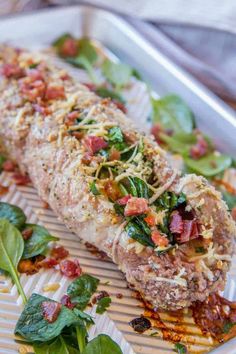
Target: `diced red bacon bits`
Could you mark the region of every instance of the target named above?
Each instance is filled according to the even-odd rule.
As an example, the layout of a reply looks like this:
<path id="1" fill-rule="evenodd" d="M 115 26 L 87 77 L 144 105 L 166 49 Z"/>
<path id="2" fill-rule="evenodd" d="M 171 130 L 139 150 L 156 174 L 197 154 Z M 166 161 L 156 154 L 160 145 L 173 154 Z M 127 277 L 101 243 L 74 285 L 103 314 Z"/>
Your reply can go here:
<path id="1" fill-rule="evenodd" d="M 91 83 L 83 83 L 83 85 L 84 85 L 91 91 L 96 91 L 96 85 Z"/>
<path id="2" fill-rule="evenodd" d="M 22 231 L 22 235 L 24 240 L 28 240 L 32 235 L 33 234 L 33 230 L 32 228 L 28 228 Z"/>
<path id="3" fill-rule="evenodd" d="M 39 103 L 41 104 L 34 103 L 36 104 L 33 104 L 33 107 L 35 111 L 43 115 L 44 116 L 46 116 L 50 114 L 51 113 L 51 109 L 43 104 L 43 102 Z"/>
<path id="4" fill-rule="evenodd" d="M 66 295 L 63 295 L 62 299 L 61 297 L 61 304 L 69 308 L 69 309 L 73 309 L 76 305 L 76 303 L 72 303 L 71 300 L 70 296 Z"/>
<path id="5" fill-rule="evenodd" d="M 60 303 L 52 301 L 43 301 L 41 305 L 43 317 L 48 323 L 52 323 L 56 321 L 60 313 L 62 305 Z"/>
<path id="6" fill-rule="evenodd" d="M 28 76 L 27 78 L 21 79 L 19 84 L 21 93 L 23 94 L 25 98 L 29 100 L 30 102 L 34 102 L 38 100 L 36 99 L 43 99 L 45 94 L 46 86 L 45 82 L 42 80 L 34 80 L 34 78 Z"/>
<path id="7" fill-rule="evenodd" d="M 120 151 L 119 151 L 113 147 L 112 147 L 109 154 L 109 161 L 121 160 L 120 159 L 121 155 Z"/>
<path id="8" fill-rule="evenodd" d="M 149 209 L 147 200 L 144 198 L 131 197 L 128 201 L 125 207 L 124 214 L 126 216 L 132 216 L 139 215 L 147 213 Z"/>
<path id="9" fill-rule="evenodd" d="M 24 76 L 25 75 L 25 71 L 17 64 L 12 63 L 2 64 L 1 71 L 2 75 L 3 75 L 7 78 L 13 78 L 18 79 Z"/>
<path id="10" fill-rule="evenodd" d="M 67 257 L 68 257 L 69 253 L 68 249 L 67 251 L 63 246 L 56 246 L 54 247 L 53 247 L 50 253 L 50 256 L 56 259 L 57 260 L 61 260 Z"/>
<path id="11" fill-rule="evenodd" d="M 12 177 L 13 177 L 14 183 L 17 185 L 26 185 L 30 183 L 31 182 L 29 177 L 27 175 L 23 175 L 19 173 L 14 173 Z"/>
<path id="12" fill-rule="evenodd" d="M 144 218 L 144 221 L 150 226 L 155 226 L 157 223 L 157 215 L 154 211 L 150 210 L 152 211 L 149 211 L 148 215 Z"/>
<path id="13" fill-rule="evenodd" d="M 127 204 L 131 197 L 132 199 L 132 196 L 131 195 L 127 195 L 121 198 L 116 201 L 119 205 L 124 206 Z"/>
<path id="14" fill-rule="evenodd" d="M 4 171 L 9 172 L 13 172 L 15 170 L 16 166 L 17 165 L 13 164 L 15 163 L 9 160 L 7 160 L 3 163 L 2 167 Z"/>
<path id="15" fill-rule="evenodd" d="M 127 113 L 127 109 L 123 103 L 118 100 L 113 99 L 112 101 L 118 109 L 119 109 L 125 114 Z"/>
<path id="16" fill-rule="evenodd" d="M 116 201 L 119 197 L 120 199 L 121 194 L 120 190 L 116 182 L 112 180 L 109 180 L 104 183 L 104 191 L 107 197 L 113 201 Z"/>
<path id="17" fill-rule="evenodd" d="M 81 162 L 86 165 L 88 165 L 92 162 L 93 156 L 91 153 L 87 152 L 82 156 Z"/>
<path id="18" fill-rule="evenodd" d="M 71 260 L 64 260 L 60 262 L 60 270 L 62 274 L 70 278 L 72 278 L 80 276 L 82 272 L 82 270 L 78 261 L 78 260 L 73 261 Z"/>
<path id="19" fill-rule="evenodd" d="M 199 135 L 198 137 L 197 135 L 197 142 L 190 150 L 190 156 L 194 159 L 198 159 L 202 157 L 207 153 L 208 149 L 208 144 L 206 140 L 205 140 L 203 136 Z"/>
<path id="20" fill-rule="evenodd" d="M 64 99 L 65 97 L 65 93 L 64 88 L 63 86 L 59 86 L 49 85 L 46 90 L 45 97 L 48 100 L 60 99 Z"/>
<path id="21" fill-rule="evenodd" d="M 199 233 L 197 223 L 195 220 L 184 220 L 183 223 L 183 231 L 180 236 L 179 238 L 179 242 L 182 243 L 188 242 L 189 240 L 194 239 L 199 237 Z"/>
<path id="22" fill-rule="evenodd" d="M 40 265 L 42 268 L 49 269 L 56 267 L 58 265 L 58 261 L 54 258 L 50 258 L 48 257 L 46 258 L 40 262 Z"/>
<path id="23" fill-rule="evenodd" d="M 153 135 L 155 139 L 159 144 L 163 142 L 162 141 L 160 137 L 160 133 L 163 132 L 163 131 L 160 125 L 158 124 L 154 124 L 151 129 L 151 134 Z"/>
<path id="24" fill-rule="evenodd" d="M 73 111 L 69 113 L 68 114 L 65 120 L 65 124 L 68 126 L 70 126 L 75 125 L 76 121 L 75 123 L 76 120 L 79 116 L 79 112 L 77 111 Z"/>
<path id="25" fill-rule="evenodd" d="M 38 70 L 40 69 L 32 68 L 34 69 L 28 69 L 27 72 L 28 79 L 29 77 L 32 82 L 34 81 L 41 80 L 43 81 L 44 79 L 42 71 Z"/>
<path id="26" fill-rule="evenodd" d="M 92 154 L 94 154 L 102 149 L 106 148 L 108 147 L 108 143 L 101 137 L 93 136 L 87 136 L 84 140 L 84 144 L 87 150 Z"/>
<path id="27" fill-rule="evenodd" d="M 151 238 L 155 245 L 157 246 L 164 247 L 168 246 L 169 242 L 169 241 L 165 236 L 161 235 L 159 231 L 157 230 L 153 230 L 151 234 Z"/>
<path id="28" fill-rule="evenodd" d="M 60 49 L 60 53 L 62 56 L 69 57 L 73 57 L 77 55 L 78 50 L 78 46 L 77 41 L 73 38 L 67 38 L 62 45 Z"/>
<path id="29" fill-rule="evenodd" d="M 170 220 L 170 230 L 172 233 L 176 233 L 181 234 L 183 232 L 184 228 L 184 224 L 181 216 L 179 212 L 177 210 L 173 212 L 172 212 Z"/>
<path id="30" fill-rule="evenodd" d="M 2 196 L 6 194 L 9 190 L 9 187 L 7 186 L 3 186 L 1 183 L 0 186 L 0 196 Z"/>

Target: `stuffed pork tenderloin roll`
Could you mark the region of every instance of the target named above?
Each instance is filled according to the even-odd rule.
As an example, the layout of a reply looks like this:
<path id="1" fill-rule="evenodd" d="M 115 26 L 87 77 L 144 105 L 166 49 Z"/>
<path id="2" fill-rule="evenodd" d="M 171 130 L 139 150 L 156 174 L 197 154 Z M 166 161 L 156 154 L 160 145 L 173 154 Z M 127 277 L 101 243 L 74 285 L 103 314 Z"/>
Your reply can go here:
<path id="1" fill-rule="evenodd" d="M 192 174 L 182 176 L 168 165 L 165 153 L 152 138 L 138 131 L 132 122 L 109 100 L 99 98 L 85 86 L 76 82 L 62 69 L 55 67 L 50 58 L 43 54 L 16 50 L 4 46 L 1 50 L 1 113 L 0 117 L 1 131 L 0 136 L 9 157 L 17 162 L 22 172 L 28 173 L 40 197 L 47 202 L 61 220 L 85 242 L 89 242 L 108 255 L 125 275 L 128 282 L 154 307 L 176 310 L 191 305 L 195 300 L 204 301 L 210 293 L 223 289 L 233 250 L 233 241 L 235 234 L 235 225 L 220 194 L 203 178 Z"/>

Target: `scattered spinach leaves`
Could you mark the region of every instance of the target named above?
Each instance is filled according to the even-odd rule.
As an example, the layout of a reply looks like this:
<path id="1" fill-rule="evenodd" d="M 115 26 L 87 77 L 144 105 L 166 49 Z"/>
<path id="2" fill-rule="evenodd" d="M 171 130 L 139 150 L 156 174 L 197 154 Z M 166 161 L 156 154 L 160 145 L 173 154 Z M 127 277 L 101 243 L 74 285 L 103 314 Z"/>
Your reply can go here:
<path id="1" fill-rule="evenodd" d="M 85 309 L 85 308 L 89 302 L 91 297 L 96 290 L 99 283 L 99 279 L 87 274 L 82 275 L 76 279 L 68 286 L 67 293 L 71 298 L 72 302 L 78 303 L 77 304 L 77 308 L 81 310 Z"/>
<path id="2" fill-rule="evenodd" d="M 102 67 L 102 72 L 106 79 L 118 90 L 127 85 L 132 75 L 132 68 L 128 65 L 120 63 L 115 63 L 107 59 L 103 62 Z"/>
<path id="3" fill-rule="evenodd" d="M 174 349 L 175 347 L 175 352 L 177 352 L 179 354 L 185 354 L 187 353 L 187 349 L 186 346 L 180 343 L 175 343 Z"/>
<path id="4" fill-rule="evenodd" d="M 212 153 L 197 160 L 196 160 L 189 158 L 185 158 L 184 161 L 188 168 L 197 173 L 206 177 L 210 177 L 214 176 L 223 171 L 227 168 L 231 166 L 232 160 L 229 156 L 221 154 L 216 154 Z"/>
<path id="5" fill-rule="evenodd" d="M 99 86 L 101 87 L 97 87 L 95 93 L 101 97 L 106 98 L 111 98 L 112 100 L 116 100 L 122 103 L 123 104 L 127 103 L 120 93 L 115 92 L 114 90 L 110 90 L 103 86 Z"/>
<path id="6" fill-rule="evenodd" d="M 96 313 L 101 314 L 103 314 L 107 309 L 110 306 L 111 302 L 111 298 L 109 297 L 104 297 L 100 299 L 99 299 L 97 303 Z"/>
<path id="7" fill-rule="evenodd" d="M 91 63 L 88 59 L 88 58 L 83 55 L 79 55 L 76 57 L 69 57 L 65 59 L 66 61 L 76 67 L 82 68 L 86 70 L 92 82 L 96 85 L 100 84 L 96 74 L 96 73 Z"/>
<path id="8" fill-rule="evenodd" d="M 20 232 L 15 226 L 5 219 L 0 219 L 0 255 L 1 253 L 0 262 L 0 269 L 8 272 L 11 276 L 17 288 L 20 295 L 25 303 L 27 302 L 26 296 L 23 289 L 18 276 L 17 267 L 20 260 L 22 256 L 24 248 L 24 241 Z"/>
<path id="9" fill-rule="evenodd" d="M 17 206 L 2 202 L 0 202 L 0 219 L 6 219 L 13 225 L 19 229 L 22 229 L 26 221 L 26 217 L 24 213 L 21 208 L 17 207 Z"/>
<path id="10" fill-rule="evenodd" d="M 27 240 L 25 240 L 25 245 L 23 254 L 22 258 L 25 259 L 31 258 L 38 255 L 43 253 L 46 249 L 48 245 L 48 243 L 53 241 L 57 241 L 60 240 L 56 237 L 50 235 L 46 228 L 43 227 L 38 225 L 32 224 L 26 224 L 25 230 L 26 229 L 32 229 L 33 231 L 32 236 Z"/>
<path id="11" fill-rule="evenodd" d="M 101 354 L 99 353 L 106 354 L 122 354 L 122 352 L 119 346 L 108 336 L 104 334 L 101 334 L 99 335 L 91 341 L 88 344 L 82 354 Z"/>

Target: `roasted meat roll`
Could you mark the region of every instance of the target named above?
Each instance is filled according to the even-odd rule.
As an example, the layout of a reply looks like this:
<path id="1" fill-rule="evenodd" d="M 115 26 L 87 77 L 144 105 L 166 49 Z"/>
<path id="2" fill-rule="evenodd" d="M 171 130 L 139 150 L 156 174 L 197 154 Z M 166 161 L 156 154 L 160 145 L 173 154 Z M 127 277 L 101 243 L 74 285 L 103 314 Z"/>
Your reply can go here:
<path id="1" fill-rule="evenodd" d="M 1 127 L 0 138 L 6 152 L 10 158 L 17 162 L 22 172 L 28 174 L 40 197 L 47 202 L 59 218 L 84 241 L 92 244 L 108 255 L 125 275 L 127 280 L 141 295 L 144 299 L 156 307 L 174 310 L 188 306 L 195 301 L 203 301 L 211 293 L 223 289 L 233 250 L 233 241 L 235 233 L 235 225 L 220 194 L 203 178 L 193 174 L 181 175 L 168 164 L 166 154 L 151 137 L 144 134 L 109 100 L 99 98 L 85 86 L 74 81 L 64 70 L 55 66 L 46 54 L 17 50 L 4 46 L 0 50 L 1 70 L 0 123 Z"/>

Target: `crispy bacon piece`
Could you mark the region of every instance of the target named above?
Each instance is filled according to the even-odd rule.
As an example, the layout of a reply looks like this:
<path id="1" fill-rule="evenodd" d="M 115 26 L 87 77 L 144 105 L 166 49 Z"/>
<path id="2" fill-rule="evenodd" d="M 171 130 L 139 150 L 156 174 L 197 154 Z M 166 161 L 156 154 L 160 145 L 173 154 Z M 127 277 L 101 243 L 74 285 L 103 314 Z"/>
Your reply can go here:
<path id="1" fill-rule="evenodd" d="M 163 143 L 163 142 L 160 137 L 160 133 L 164 132 L 163 131 L 163 130 L 159 124 L 155 124 L 151 127 L 151 131 L 150 131 L 151 133 L 154 137 L 158 144 L 159 142 L 159 144 Z"/>
<path id="2" fill-rule="evenodd" d="M 103 298 L 107 297 L 111 297 L 110 296 L 108 292 L 103 290 L 104 291 L 101 291 L 97 294 L 99 295 L 94 296 L 92 300 L 93 305 L 94 304 L 96 303 Z"/>
<path id="3" fill-rule="evenodd" d="M 151 208 L 147 215 L 144 219 L 146 223 L 150 226 L 155 226 L 157 223 L 157 215 Z"/>
<path id="4" fill-rule="evenodd" d="M 84 140 L 84 144 L 88 151 L 92 154 L 94 154 L 100 150 L 105 148 L 108 147 L 108 143 L 101 137 L 93 136 L 87 136 Z"/>
<path id="5" fill-rule="evenodd" d="M 0 196 L 2 196 L 8 192 L 9 191 L 9 187 L 7 186 L 3 186 L 1 183 L 0 186 Z"/>
<path id="6" fill-rule="evenodd" d="M 65 258 L 69 255 L 69 251 L 67 250 L 62 246 L 57 246 L 53 247 L 50 253 L 50 256 L 56 259 L 57 260 L 61 260 Z"/>
<path id="7" fill-rule="evenodd" d="M 165 236 L 161 235 L 159 231 L 157 230 L 153 230 L 151 234 L 151 238 L 155 245 L 157 246 L 164 247 L 168 246 L 169 242 L 167 238 Z"/>
<path id="8" fill-rule="evenodd" d="M 82 270 L 80 266 L 79 261 L 76 259 L 75 261 L 69 260 L 64 260 L 60 262 L 60 270 L 62 274 L 70 278 L 72 278 L 80 276 L 82 272 Z"/>
<path id="9" fill-rule="evenodd" d="M 140 215 L 148 212 L 149 209 L 147 200 L 144 198 L 131 197 L 128 201 L 125 208 L 124 213 L 125 216 L 129 216 Z"/>
<path id="10" fill-rule="evenodd" d="M 198 159 L 205 155 L 207 152 L 208 148 L 208 144 L 207 142 L 202 135 L 198 135 L 197 138 L 197 142 L 190 150 L 190 156 L 194 159 Z"/>
<path id="11" fill-rule="evenodd" d="M 27 240 L 31 237 L 33 233 L 33 229 L 31 228 L 26 228 L 26 229 L 22 231 L 22 235 L 24 240 Z"/>
<path id="12" fill-rule="evenodd" d="M 125 114 L 127 113 L 127 109 L 123 103 L 118 100 L 114 99 L 112 99 L 112 101 L 118 109 L 119 109 Z"/>
<path id="13" fill-rule="evenodd" d="M 44 79 L 42 71 L 38 70 L 40 69 L 32 68 L 34 69 L 27 69 L 27 75 L 30 79 L 32 81 L 42 80 L 43 81 Z"/>
<path id="14" fill-rule="evenodd" d="M 33 107 L 35 111 L 43 115 L 44 116 L 46 116 L 50 114 L 51 113 L 51 109 L 48 107 L 42 102 L 39 104 L 37 103 L 33 104 Z"/>
<path id="15" fill-rule="evenodd" d="M 119 205 L 124 206 L 126 205 L 130 198 L 132 198 L 132 196 L 131 195 L 127 195 L 121 198 L 116 201 Z"/>
<path id="16" fill-rule="evenodd" d="M 79 140 L 83 138 L 84 134 L 84 132 L 80 131 L 74 131 L 70 134 Z"/>
<path id="17" fill-rule="evenodd" d="M 84 85 L 91 91 L 95 92 L 96 90 L 96 85 L 92 83 L 83 83 L 83 85 Z"/>
<path id="18" fill-rule="evenodd" d="M 69 309 L 73 309 L 76 305 L 78 303 L 72 303 L 71 300 L 70 296 L 66 295 L 63 295 L 61 299 L 61 304 L 69 308 Z"/>
<path id="19" fill-rule="evenodd" d="M 40 270 L 42 261 L 44 258 L 44 256 L 40 255 L 29 259 L 21 259 L 18 265 L 18 270 L 20 273 L 24 273 L 28 275 L 31 275 L 36 273 Z"/>
<path id="20" fill-rule="evenodd" d="M 82 156 L 81 162 L 86 165 L 89 165 L 91 162 L 93 158 L 93 155 L 91 153 L 87 152 Z"/>
<path id="21" fill-rule="evenodd" d="M 40 99 L 44 98 L 45 94 L 46 86 L 45 82 L 42 80 L 34 80 L 34 78 L 28 76 L 27 78 L 21 79 L 19 84 L 20 86 L 20 90 L 21 92 L 24 96 L 27 99 L 31 102 L 35 102 L 36 101 L 40 98 Z"/>
<path id="22" fill-rule="evenodd" d="M 183 231 L 180 236 L 179 238 L 179 242 L 182 243 L 188 242 L 189 240 L 194 239 L 199 237 L 199 233 L 197 223 L 195 220 L 183 220 Z"/>
<path id="23" fill-rule="evenodd" d="M 7 78 L 13 78 L 18 79 L 24 76 L 25 75 L 25 71 L 17 64 L 12 63 L 6 63 L 8 64 L 3 64 L 1 68 L 1 73 Z"/>
<path id="24" fill-rule="evenodd" d="M 49 269 L 53 268 L 58 265 L 58 261 L 54 258 L 50 258 L 48 257 L 46 258 L 40 262 L 40 265 L 42 268 Z"/>
<path id="25" fill-rule="evenodd" d="M 52 323 L 56 321 L 60 313 L 62 305 L 60 303 L 52 301 L 45 301 L 43 302 L 42 302 L 41 306 L 44 319 L 49 323 Z"/>
<path id="26" fill-rule="evenodd" d="M 19 173 L 14 173 L 12 177 L 13 177 L 14 181 L 15 184 L 18 185 L 26 185 L 30 183 L 31 182 L 30 179 L 27 175 L 23 175 Z"/>
<path id="27" fill-rule="evenodd" d="M 176 233 L 181 234 L 184 230 L 184 225 L 182 217 L 178 211 L 176 209 L 173 213 L 172 211 L 170 225 L 170 230 L 172 233 Z"/>
<path id="28" fill-rule="evenodd" d="M 65 93 L 64 88 L 63 86 L 59 86 L 49 85 L 46 90 L 45 97 L 48 100 L 60 99 L 64 99 L 65 97 Z"/>
<path id="29" fill-rule="evenodd" d="M 109 155 L 109 161 L 121 160 L 120 159 L 121 154 L 119 150 L 118 150 L 113 147 L 112 147 L 110 152 Z"/>
<path id="30" fill-rule="evenodd" d="M 119 188 L 117 184 L 114 180 L 109 180 L 104 183 L 104 191 L 107 197 L 113 201 L 115 201 L 119 198 L 121 197 L 121 193 Z"/>
<path id="31" fill-rule="evenodd" d="M 73 38 L 67 38 L 62 45 L 60 49 L 60 53 L 62 56 L 69 57 L 73 57 L 77 55 L 78 51 L 78 45 L 77 41 Z"/>
<path id="32" fill-rule="evenodd" d="M 67 126 L 71 126 L 75 124 L 75 122 L 79 115 L 79 112 L 77 111 L 73 111 L 69 113 L 68 114 L 65 120 L 65 123 Z"/>
<path id="33" fill-rule="evenodd" d="M 3 163 L 2 167 L 4 171 L 9 172 L 13 172 L 15 170 L 16 166 L 11 160 L 7 160 Z"/>

